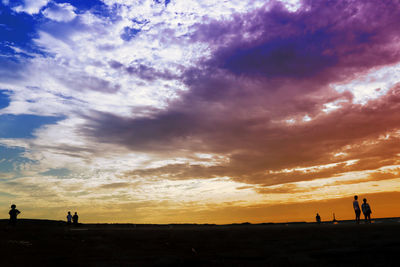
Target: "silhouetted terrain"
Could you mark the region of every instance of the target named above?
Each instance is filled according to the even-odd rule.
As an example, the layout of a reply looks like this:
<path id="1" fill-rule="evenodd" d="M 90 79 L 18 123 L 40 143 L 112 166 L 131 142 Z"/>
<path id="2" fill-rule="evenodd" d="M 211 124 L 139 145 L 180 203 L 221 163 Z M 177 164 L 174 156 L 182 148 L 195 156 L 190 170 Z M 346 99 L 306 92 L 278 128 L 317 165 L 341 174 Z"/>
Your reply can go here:
<path id="1" fill-rule="evenodd" d="M 368 225 L 343 222 L 336 224 L 307 224 L 303 223 L 289 224 L 263 224 L 259 225 L 243 224 L 218 226 L 212 225 L 141 225 L 119 224 L 88 224 L 77 227 L 68 227 L 64 222 L 40 220 L 20 220 L 15 228 L 9 227 L 6 220 L 0 220 L 0 266 L 203 266 L 374 266 L 398 266 L 399 262 L 398 252 L 400 251 L 400 225 L 398 217 L 393 219 L 377 220 L 375 224 Z"/>

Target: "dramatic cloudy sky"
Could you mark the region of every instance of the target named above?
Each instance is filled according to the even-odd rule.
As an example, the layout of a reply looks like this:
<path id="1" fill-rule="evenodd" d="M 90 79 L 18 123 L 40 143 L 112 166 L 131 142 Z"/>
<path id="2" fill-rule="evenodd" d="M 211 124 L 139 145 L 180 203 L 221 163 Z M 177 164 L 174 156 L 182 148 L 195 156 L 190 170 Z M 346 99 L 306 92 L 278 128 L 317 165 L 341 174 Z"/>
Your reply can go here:
<path id="1" fill-rule="evenodd" d="M 5 218 L 10 204 L 15 203 L 25 218 L 64 219 L 67 210 L 78 211 L 84 222 L 121 222 L 158 223 L 181 222 L 216 223 L 312 220 L 318 211 L 324 219 L 331 219 L 332 211 L 341 219 L 353 218 L 351 198 L 355 193 L 370 200 L 374 217 L 400 216 L 400 2 L 396 0 L 265 1 L 257 0 L 0 0 L 0 212 Z"/>

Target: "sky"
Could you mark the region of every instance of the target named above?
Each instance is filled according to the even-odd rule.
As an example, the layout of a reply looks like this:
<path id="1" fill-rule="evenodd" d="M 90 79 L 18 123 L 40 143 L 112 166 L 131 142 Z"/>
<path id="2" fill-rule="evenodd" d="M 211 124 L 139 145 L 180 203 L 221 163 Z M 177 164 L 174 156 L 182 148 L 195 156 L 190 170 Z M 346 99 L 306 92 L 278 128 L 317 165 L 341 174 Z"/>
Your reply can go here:
<path id="1" fill-rule="evenodd" d="M 83 222 L 180 223 L 216 223 L 313 221 L 318 211 L 323 220 L 330 220 L 334 211 L 338 219 L 353 219 L 352 201 L 354 194 L 368 198 L 374 217 L 400 217 L 400 2 L 396 0 L 263 1 L 253 0 L 0 0 L 0 215 L 6 219 L 10 205 L 15 203 L 23 218 L 34 218 L 64 220 L 67 211 L 78 212 Z"/>

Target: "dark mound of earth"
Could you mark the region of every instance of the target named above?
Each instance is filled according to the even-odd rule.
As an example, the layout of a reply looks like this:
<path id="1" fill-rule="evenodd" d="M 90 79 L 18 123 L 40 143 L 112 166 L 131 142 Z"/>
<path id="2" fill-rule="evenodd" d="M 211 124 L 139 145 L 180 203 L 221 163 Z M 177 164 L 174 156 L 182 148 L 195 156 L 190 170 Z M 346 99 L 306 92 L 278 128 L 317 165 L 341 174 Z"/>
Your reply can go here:
<path id="1" fill-rule="evenodd" d="M 376 221 L 372 224 L 359 224 L 342 222 L 337 224 L 262 224 L 256 225 L 248 224 L 226 225 L 151 225 L 115 224 L 82 224 L 77 227 L 67 226 L 65 222 L 45 220 L 20 220 L 16 227 L 9 226 L 6 220 L 0 220 L 0 266 L 399 266 L 398 253 L 400 249 L 400 224 L 398 219 Z"/>

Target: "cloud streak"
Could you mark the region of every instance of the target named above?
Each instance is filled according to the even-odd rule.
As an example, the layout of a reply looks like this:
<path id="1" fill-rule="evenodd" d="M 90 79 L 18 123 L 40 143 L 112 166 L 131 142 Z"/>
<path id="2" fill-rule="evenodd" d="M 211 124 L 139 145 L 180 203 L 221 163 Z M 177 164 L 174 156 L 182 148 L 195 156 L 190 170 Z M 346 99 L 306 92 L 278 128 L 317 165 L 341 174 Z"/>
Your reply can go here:
<path id="1" fill-rule="evenodd" d="M 400 55 L 395 43 L 399 36 L 395 26 L 399 19 L 396 13 L 400 6 L 395 2 L 379 5 L 374 2 L 332 2 L 328 5 L 304 1 L 302 7 L 295 12 L 288 11 L 279 3 L 273 3 L 261 9 L 245 14 L 239 14 L 227 21 L 213 21 L 206 25 L 198 24 L 191 38 L 192 42 L 208 43 L 212 52 L 210 57 L 199 60 L 199 67 L 193 67 L 183 72 L 182 77 L 189 90 L 185 92 L 165 110 L 140 119 L 119 117 L 111 114 L 98 114 L 89 122 L 85 132 L 102 142 L 116 143 L 137 151 L 146 151 L 184 149 L 192 152 L 215 153 L 229 156 L 229 163 L 219 166 L 175 165 L 132 172 L 133 175 L 156 175 L 162 173 L 166 177 L 185 179 L 222 176 L 228 176 L 243 182 L 269 185 L 334 176 L 347 171 L 366 170 L 396 163 L 397 146 L 392 146 L 398 139 L 396 132 L 399 127 L 399 121 L 395 115 L 399 108 L 398 87 L 395 86 L 379 99 L 370 101 L 364 105 L 354 103 L 351 91 L 337 92 L 330 86 L 348 81 L 375 68 L 394 64 L 400 60 Z M 322 165 L 332 163 L 338 163 L 333 167 L 308 173 L 295 171 L 291 173 L 279 172 L 284 169 Z M 340 108 L 327 114 L 324 110 L 325 104 L 341 100 Z M 339 164 L 342 160 L 357 160 L 353 165 Z M 379 136 L 393 133 L 388 140 L 379 140 Z M 339 159 L 334 156 L 338 152 L 346 153 L 345 157 Z M 365 17 L 372 18 L 376 22 L 372 27 Z M 288 119 L 294 119 L 294 125 L 286 123 Z M 304 121 L 306 116 L 312 121 Z"/>

